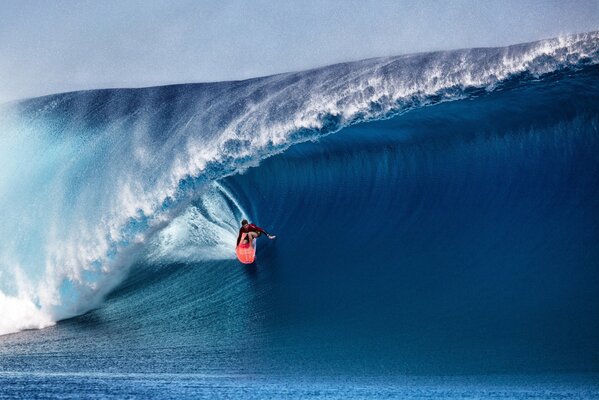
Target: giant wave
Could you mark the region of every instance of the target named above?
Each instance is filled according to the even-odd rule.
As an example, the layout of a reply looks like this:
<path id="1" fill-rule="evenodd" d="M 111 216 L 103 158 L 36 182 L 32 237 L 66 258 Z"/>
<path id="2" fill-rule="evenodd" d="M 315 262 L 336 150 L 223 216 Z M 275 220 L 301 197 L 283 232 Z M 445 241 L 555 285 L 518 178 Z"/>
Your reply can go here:
<path id="1" fill-rule="evenodd" d="M 578 242 L 543 250 L 557 262 L 549 272 L 550 279 L 564 279 L 563 265 L 582 266 L 575 278 L 595 278 L 597 203 L 592 197 L 597 194 L 597 92 L 598 32 L 500 48 L 456 50 L 368 60 L 238 82 L 178 85 L 141 89 L 111 89 L 59 94 L 5 105 L 0 109 L 1 207 L 4 211 L 0 232 L 0 334 L 41 327 L 93 310 L 129 276 L 129 285 L 143 291 L 143 281 L 164 264 L 233 260 L 237 221 L 244 215 L 278 229 L 280 249 L 258 254 L 267 263 L 286 265 L 291 260 L 304 260 L 283 271 L 288 285 L 272 284 L 279 295 L 279 311 L 290 318 L 324 320 L 333 315 L 367 315 L 366 305 L 385 304 L 380 315 L 393 316 L 412 330 L 423 328 L 413 312 L 438 318 L 437 326 L 457 327 L 429 308 L 440 305 L 444 296 L 454 296 L 453 307 L 464 307 L 470 298 L 459 295 L 465 276 L 481 281 L 482 303 L 493 304 L 498 314 L 512 310 L 497 305 L 498 299 L 488 278 L 474 277 L 463 263 L 465 259 L 498 266 L 535 264 L 534 272 L 543 273 L 531 250 L 562 237 L 542 234 L 545 229 L 581 235 Z M 415 267 L 403 271 L 403 280 L 427 289 L 420 293 L 389 278 L 389 257 L 398 265 L 419 265 L 430 277 L 418 277 Z M 429 265 L 453 267 L 453 275 L 443 275 Z M 582 286 L 583 300 L 593 299 L 592 286 Z M 350 303 L 342 288 L 367 301 Z M 361 252 L 345 252 L 336 243 L 350 243 Z M 447 276 L 453 276 L 453 290 L 439 287 Z M 322 300 L 326 297 L 346 301 L 344 308 Z M 533 208 L 557 216 L 543 221 Z M 515 225 L 523 228 L 519 244 L 513 237 Z M 335 290 L 327 286 L 344 277 L 347 281 Z M 501 256 L 494 250 L 512 248 L 515 254 Z M 541 195 L 556 194 L 547 200 L 533 193 L 536 184 Z M 413 300 L 433 293 L 436 301 Z M 426 260 L 418 252 L 428 248 L 432 255 Z M 538 299 L 523 301 L 534 311 Z M 397 311 L 398 300 L 413 307 Z M 493 237 L 490 241 L 476 242 L 476 237 Z M 312 249 L 312 257 L 302 253 L 305 247 Z M 301 279 L 308 272 L 320 278 Z M 352 266 L 344 272 L 334 265 Z M 419 339 L 402 337 L 413 345 Z M 515 298 L 523 293 L 507 290 Z M 594 320 L 590 336 L 597 334 Z M 571 196 L 556 195 L 566 189 Z"/>

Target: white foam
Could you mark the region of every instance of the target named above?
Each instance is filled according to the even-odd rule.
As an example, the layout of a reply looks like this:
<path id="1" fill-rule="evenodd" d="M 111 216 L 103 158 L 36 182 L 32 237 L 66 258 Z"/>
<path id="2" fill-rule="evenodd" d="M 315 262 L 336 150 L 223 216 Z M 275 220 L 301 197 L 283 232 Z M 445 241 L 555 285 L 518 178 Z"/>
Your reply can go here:
<path id="1" fill-rule="evenodd" d="M 153 236 L 145 250 L 144 258 L 146 262 L 157 264 L 165 264 L 179 262 L 197 262 L 201 261 L 231 259 L 235 258 L 234 245 L 236 237 L 237 220 L 246 215 L 227 190 L 217 183 L 213 183 L 195 202 L 201 207 L 190 206 L 180 215 L 170 222 L 168 226 Z"/>
<path id="2" fill-rule="evenodd" d="M 56 324 L 51 316 L 39 310 L 36 306 L 30 299 L 7 296 L 0 290 L 0 335 L 3 335 L 29 329 L 40 329 Z"/>

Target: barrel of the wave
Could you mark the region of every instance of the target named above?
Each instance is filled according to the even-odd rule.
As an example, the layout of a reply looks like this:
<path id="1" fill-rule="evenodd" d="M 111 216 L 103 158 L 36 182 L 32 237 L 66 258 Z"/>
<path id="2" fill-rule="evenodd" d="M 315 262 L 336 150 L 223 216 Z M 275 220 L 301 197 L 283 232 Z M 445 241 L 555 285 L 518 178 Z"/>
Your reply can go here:
<path id="1" fill-rule="evenodd" d="M 246 264 L 250 264 L 255 261 L 256 245 L 256 240 L 249 241 L 246 243 L 243 242 L 247 234 L 243 233 L 239 244 L 236 248 L 237 257 L 241 263 Z"/>

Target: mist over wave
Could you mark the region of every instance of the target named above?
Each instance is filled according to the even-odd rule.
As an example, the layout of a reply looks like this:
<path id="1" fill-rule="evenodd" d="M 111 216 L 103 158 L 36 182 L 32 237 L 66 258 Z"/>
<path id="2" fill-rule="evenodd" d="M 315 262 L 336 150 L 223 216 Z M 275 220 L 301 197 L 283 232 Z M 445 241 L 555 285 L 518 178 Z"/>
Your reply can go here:
<path id="1" fill-rule="evenodd" d="M 85 313 L 95 307 L 126 278 L 134 263 L 157 265 L 166 263 L 232 259 L 237 223 L 241 216 L 258 217 L 283 228 L 285 212 L 269 218 L 240 191 L 229 188 L 238 174 L 297 143 L 313 141 L 351 125 L 384 119 L 452 100 L 472 99 L 471 107 L 485 107 L 479 98 L 506 91 L 513 92 L 537 84 L 542 88 L 573 75 L 583 81 L 595 71 L 599 57 L 598 34 L 596 32 L 501 48 L 456 50 L 368 60 L 238 82 L 180 85 L 141 89 L 100 90 L 53 95 L 4 106 L 0 111 L 0 154 L 3 166 L 0 176 L 0 207 L 6 211 L 0 230 L 0 314 L 7 316 L 0 321 L 0 334 L 48 326 L 53 322 Z M 565 113 L 551 123 L 563 127 L 564 134 L 554 136 L 573 149 L 568 127 L 579 127 L 580 137 L 595 144 L 596 110 Z M 407 219 L 425 215 L 427 206 L 409 197 L 395 205 Z M 398 135 L 405 142 L 434 138 L 438 131 L 423 123 L 428 129 L 402 129 Z M 535 132 L 522 142 L 515 140 L 510 146 L 542 150 L 546 136 Z M 520 129 L 547 123 L 546 119 L 520 114 Z M 323 224 L 324 215 L 314 220 L 299 202 L 293 210 L 304 215 L 306 226 Z M 313 169 L 313 174 L 326 177 L 331 166 L 324 164 Z M 282 174 L 277 182 L 293 182 L 305 175 Z M 343 142 L 343 131 L 336 146 L 352 149 L 352 141 Z M 270 193 L 268 201 L 282 201 L 280 193 Z M 352 164 L 349 170 L 360 170 L 369 163 Z M 382 137 L 366 130 L 361 135 L 371 135 L 377 143 Z M 388 162 L 410 163 L 410 157 L 398 160 L 391 158 Z M 595 87 L 589 87 L 585 93 L 593 99 Z M 362 202 L 362 210 L 377 199 Z M 365 248 L 369 255 L 379 247 Z M 452 192 L 452 185 L 439 192 Z"/>

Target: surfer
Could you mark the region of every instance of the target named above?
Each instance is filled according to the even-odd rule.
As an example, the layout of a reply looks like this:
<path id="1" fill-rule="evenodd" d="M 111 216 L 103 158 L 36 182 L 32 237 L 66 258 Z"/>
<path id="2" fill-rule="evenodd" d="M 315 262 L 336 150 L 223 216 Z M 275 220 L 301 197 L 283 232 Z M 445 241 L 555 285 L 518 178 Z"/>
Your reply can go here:
<path id="1" fill-rule="evenodd" d="M 239 246 L 241 240 L 242 244 L 249 244 L 254 239 L 258 237 L 263 233 L 271 240 L 277 237 L 268 233 L 263 229 L 253 224 L 249 224 L 249 222 L 245 219 L 241 221 L 241 226 L 237 240 L 237 246 Z M 243 242 L 242 240 L 243 235 Z"/>

